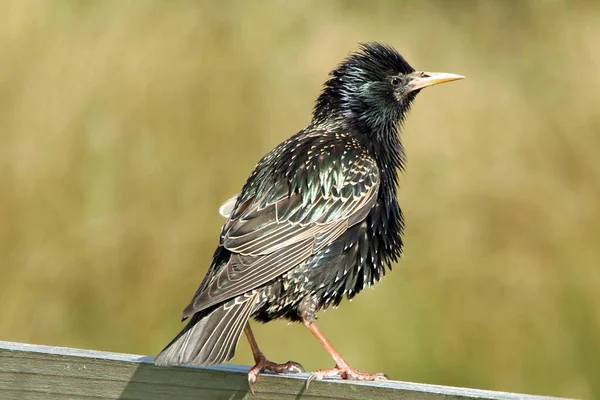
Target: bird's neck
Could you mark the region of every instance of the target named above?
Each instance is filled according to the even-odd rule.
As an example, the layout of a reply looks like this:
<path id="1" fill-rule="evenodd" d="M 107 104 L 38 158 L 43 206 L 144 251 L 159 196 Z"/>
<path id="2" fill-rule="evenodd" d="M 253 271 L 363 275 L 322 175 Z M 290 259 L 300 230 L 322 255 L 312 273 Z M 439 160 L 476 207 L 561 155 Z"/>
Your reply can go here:
<path id="1" fill-rule="evenodd" d="M 398 123 L 391 123 L 385 126 L 381 126 L 376 130 L 372 130 L 369 135 L 362 134 L 363 140 L 363 144 L 368 150 L 377 163 L 381 173 L 383 195 L 387 197 L 390 196 L 396 197 L 399 171 L 404 170 L 405 158 L 405 154 L 400 135 Z"/>
<path id="2" fill-rule="evenodd" d="M 313 116 L 313 125 L 329 128 L 340 129 L 351 132 L 353 136 L 357 138 L 375 159 L 381 172 L 384 186 L 396 189 L 398 177 L 398 171 L 404 169 L 404 150 L 400 136 L 400 128 L 410 108 L 413 97 L 409 98 L 402 106 L 387 109 L 358 107 L 354 109 L 341 95 L 339 90 L 334 90 L 330 83 L 325 89 L 317 101 Z"/>
<path id="3" fill-rule="evenodd" d="M 394 193 L 384 193 L 387 195 L 395 195 L 398 182 L 398 172 L 404 170 L 405 162 L 405 154 L 400 134 L 400 130 L 402 119 L 398 120 L 378 121 L 368 124 L 363 121 L 344 118 L 345 119 L 329 120 L 327 124 L 343 130 L 348 131 L 358 140 L 376 161 L 381 172 L 382 182 L 382 187 Z"/>
<path id="4" fill-rule="evenodd" d="M 353 136 L 357 138 L 375 159 L 381 172 L 383 188 L 394 193 L 384 193 L 384 195 L 395 195 L 398 182 L 398 171 L 404 169 L 404 150 L 400 136 L 400 128 L 405 117 L 410 109 L 414 95 L 407 99 L 405 103 L 400 106 L 387 109 L 358 107 L 354 107 L 348 103 L 348 99 L 337 86 L 340 83 L 333 78 L 326 86 L 316 103 L 313 113 L 312 125 L 321 127 L 325 129 L 339 129 L 351 132 Z"/>

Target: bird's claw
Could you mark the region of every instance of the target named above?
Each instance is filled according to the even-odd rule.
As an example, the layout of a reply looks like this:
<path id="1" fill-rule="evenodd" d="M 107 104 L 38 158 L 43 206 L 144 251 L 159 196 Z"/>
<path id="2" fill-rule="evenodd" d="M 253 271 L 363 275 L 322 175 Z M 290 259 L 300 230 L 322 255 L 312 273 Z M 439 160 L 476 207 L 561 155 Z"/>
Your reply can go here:
<path id="1" fill-rule="evenodd" d="M 310 375 L 306 382 L 306 390 L 313 380 L 321 380 L 328 377 L 339 376 L 343 379 L 348 380 L 373 381 L 383 381 L 388 379 L 387 375 L 380 373 L 370 373 L 362 372 L 348 366 L 341 367 L 337 366 L 330 369 L 318 370 Z"/>
<path id="2" fill-rule="evenodd" d="M 277 374 L 284 373 L 300 373 L 305 372 L 304 367 L 299 363 L 293 361 L 289 361 L 285 363 L 281 364 L 272 362 L 268 360 L 262 354 L 255 359 L 256 364 L 249 370 L 248 375 L 248 382 L 250 390 L 253 395 L 255 394 L 253 384 L 256 380 L 259 373 L 266 370 L 270 371 Z"/>
<path id="3" fill-rule="evenodd" d="M 253 384 L 256 380 L 256 377 L 257 373 L 251 373 L 251 371 L 249 371 L 248 374 L 248 384 L 250 391 L 253 394 L 251 395 L 255 395 Z"/>

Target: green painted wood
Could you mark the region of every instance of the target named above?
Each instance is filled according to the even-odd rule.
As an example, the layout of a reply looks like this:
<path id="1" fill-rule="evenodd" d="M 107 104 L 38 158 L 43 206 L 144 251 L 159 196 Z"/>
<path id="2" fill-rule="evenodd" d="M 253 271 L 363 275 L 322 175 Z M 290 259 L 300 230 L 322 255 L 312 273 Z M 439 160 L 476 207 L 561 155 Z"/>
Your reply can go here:
<path id="1" fill-rule="evenodd" d="M 351 382 L 338 379 L 311 382 L 309 390 L 304 387 L 309 374 L 278 376 L 266 374 L 260 375 L 255 385 L 255 396 L 249 393 L 246 374 L 248 367 L 227 365 L 211 368 L 189 367 L 154 367 L 152 357 L 56 347 L 33 345 L 0 341 L 0 399 L 7 400 L 125 399 L 130 400 L 201 400 L 220 399 L 237 400 L 244 399 L 263 400 L 310 399 L 376 399 L 380 400 L 397 399 L 426 400 L 483 399 L 506 400 L 549 400 L 553 398 L 480 390 L 459 388 L 391 381 L 381 382 Z"/>

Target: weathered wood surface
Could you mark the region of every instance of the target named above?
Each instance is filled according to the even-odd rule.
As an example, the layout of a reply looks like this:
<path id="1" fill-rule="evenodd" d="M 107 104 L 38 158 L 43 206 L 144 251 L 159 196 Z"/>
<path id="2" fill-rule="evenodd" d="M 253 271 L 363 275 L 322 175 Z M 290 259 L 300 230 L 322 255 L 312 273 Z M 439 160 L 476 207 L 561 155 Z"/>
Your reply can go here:
<path id="1" fill-rule="evenodd" d="M 193 400 L 232 399 L 278 399 L 375 399 L 379 400 L 396 399 L 435 400 L 446 399 L 550 400 L 550 397 L 533 396 L 509 393 L 392 381 L 380 382 L 350 382 L 339 379 L 311 382 L 309 390 L 305 390 L 305 382 L 309 374 L 302 374 L 285 376 L 261 375 L 255 385 L 256 396 L 249 393 L 246 377 L 247 367 L 226 365 L 213 368 L 181 367 L 158 368 L 154 366 L 152 357 L 55 347 L 32 345 L 0 341 L 0 400 L 24 399 L 32 400 L 97 399 L 157 400 L 162 399 Z"/>

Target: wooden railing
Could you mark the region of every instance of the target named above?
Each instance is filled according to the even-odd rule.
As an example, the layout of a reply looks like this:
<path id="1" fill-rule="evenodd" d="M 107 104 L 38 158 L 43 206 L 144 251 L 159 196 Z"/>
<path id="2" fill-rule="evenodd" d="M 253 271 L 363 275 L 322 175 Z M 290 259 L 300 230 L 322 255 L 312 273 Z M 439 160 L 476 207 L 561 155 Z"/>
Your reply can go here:
<path id="1" fill-rule="evenodd" d="M 227 365 L 211 368 L 187 367 L 154 367 L 152 357 L 56 347 L 33 345 L 0 341 L 0 400 L 23 399 L 28 400 L 105 399 L 150 400 L 166 399 L 181 400 L 240 399 L 354 399 L 359 400 L 368 399 L 385 400 L 398 399 L 437 400 L 446 399 L 548 400 L 553 398 L 519 394 L 394 381 L 374 382 L 353 382 L 336 379 L 313 381 L 307 390 L 305 383 L 310 374 L 284 375 L 262 374 L 254 385 L 255 396 L 249 392 L 246 373 L 249 367 Z"/>

